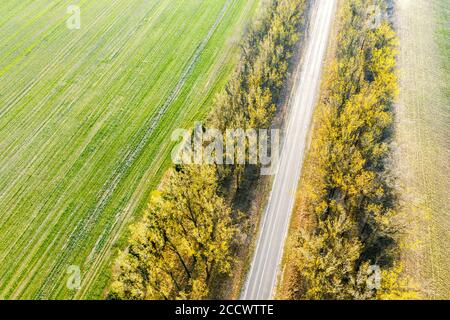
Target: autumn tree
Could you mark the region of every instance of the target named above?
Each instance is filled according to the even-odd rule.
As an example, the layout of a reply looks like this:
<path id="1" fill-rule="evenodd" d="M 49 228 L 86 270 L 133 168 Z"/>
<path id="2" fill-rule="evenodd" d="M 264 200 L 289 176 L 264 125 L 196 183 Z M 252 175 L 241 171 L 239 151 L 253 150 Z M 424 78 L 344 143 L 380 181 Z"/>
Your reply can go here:
<path id="1" fill-rule="evenodd" d="M 185 166 L 176 171 L 170 170 L 160 190 L 153 193 L 143 220 L 136 224 L 132 229 L 131 238 L 127 250 L 121 253 L 117 264 L 114 282 L 111 289 L 112 297 L 122 299 L 200 299 L 208 296 L 208 285 L 215 273 L 229 273 L 231 260 L 230 248 L 235 230 L 231 216 L 231 211 L 219 194 L 215 171 L 213 167 Z"/>
<path id="2" fill-rule="evenodd" d="M 240 129 L 244 130 L 251 129 L 268 129 L 272 122 L 280 97 L 281 91 L 287 79 L 290 60 L 295 50 L 297 44 L 303 32 L 304 16 L 308 2 L 304 0 L 278 0 L 270 2 L 267 12 L 249 32 L 242 46 L 242 52 L 239 65 L 223 92 L 216 97 L 215 105 L 209 123 L 223 132 L 228 129 Z M 219 174 L 224 178 L 231 176 L 235 178 L 238 188 L 243 178 L 246 164 L 235 164 L 231 166 L 219 167 Z M 224 157 L 234 157 L 225 153 Z M 246 145 L 248 151 L 249 141 Z"/>
<path id="3" fill-rule="evenodd" d="M 306 210 L 312 222 L 295 236 L 290 254 L 296 259 L 295 267 L 298 274 L 298 283 L 291 286 L 299 290 L 299 297 L 314 299 L 362 299 L 390 297 L 409 297 L 414 296 L 399 274 L 396 264 L 397 255 L 396 238 L 400 227 L 394 223 L 395 211 L 395 195 L 390 184 L 390 173 L 386 162 L 390 152 L 389 135 L 393 121 L 392 106 L 398 90 L 395 72 L 396 40 L 395 33 L 386 19 L 378 26 L 374 27 L 368 23 L 371 18 L 368 9 L 373 2 L 358 0 L 347 0 L 342 2 L 339 18 L 339 30 L 334 60 L 330 64 L 318 110 L 316 125 L 310 153 L 311 175 L 307 183 Z M 379 265 L 382 269 L 383 283 L 377 290 L 368 290 L 366 269 L 371 265 Z"/>
<path id="4" fill-rule="evenodd" d="M 358 286 L 364 286 L 357 280 L 358 270 L 358 260 L 360 259 L 362 251 L 362 245 L 356 238 L 351 236 L 352 231 L 352 224 L 347 215 L 343 214 L 338 217 L 329 217 L 325 220 L 320 220 L 313 233 L 309 234 L 307 230 L 301 230 L 297 235 L 296 244 L 293 250 L 292 258 L 295 259 L 295 264 L 296 270 L 299 274 L 298 290 L 300 299 L 350 299 L 358 289 Z"/>

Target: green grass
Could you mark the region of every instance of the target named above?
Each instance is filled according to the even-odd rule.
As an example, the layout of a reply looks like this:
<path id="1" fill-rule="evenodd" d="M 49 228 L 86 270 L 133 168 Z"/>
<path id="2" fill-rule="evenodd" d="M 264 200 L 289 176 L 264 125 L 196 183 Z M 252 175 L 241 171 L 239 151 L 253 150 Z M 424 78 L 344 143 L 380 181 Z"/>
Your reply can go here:
<path id="1" fill-rule="evenodd" d="M 67 6 L 74 1 L 26 0 L 9 0 L 0 3 L 0 286 L 0 299 L 59 298 L 102 298 L 108 285 L 112 259 L 121 245 L 128 224 L 139 215 L 152 188 L 158 185 L 161 175 L 170 163 L 171 135 L 174 128 L 191 126 L 194 120 L 202 119 L 209 111 L 214 94 L 222 88 L 237 59 L 238 43 L 260 0 L 114 0 L 79 1 L 82 21 L 80 30 L 67 30 L 65 23 Z M 71 265 L 80 265 L 82 273 L 82 288 L 78 292 L 66 289 L 67 269 Z"/>

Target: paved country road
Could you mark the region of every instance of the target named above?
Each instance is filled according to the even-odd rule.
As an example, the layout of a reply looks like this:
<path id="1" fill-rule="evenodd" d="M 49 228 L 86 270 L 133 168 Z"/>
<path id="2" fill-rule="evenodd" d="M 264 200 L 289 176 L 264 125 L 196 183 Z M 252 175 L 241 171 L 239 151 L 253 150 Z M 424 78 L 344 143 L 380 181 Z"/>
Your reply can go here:
<path id="1" fill-rule="evenodd" d="M 301 68 L 296 76 L 297 81 L 294 86 L 290 101 L 290 111 L 278 168 L 275 175 L 271 193 L 263 219 L 252 263 L 241 299 L 246 300 L 259 300 L 272 299 L 289 223 L 295 200 L 295 192 L 297 187 L 304 156 L 306 141 L 312 115 L 317 99 L 320 82 L 322 67 L 336 5 L 336 0 L 316 0 L 311 19 L 310 28 L 307 40 L 307 44 Z"/>

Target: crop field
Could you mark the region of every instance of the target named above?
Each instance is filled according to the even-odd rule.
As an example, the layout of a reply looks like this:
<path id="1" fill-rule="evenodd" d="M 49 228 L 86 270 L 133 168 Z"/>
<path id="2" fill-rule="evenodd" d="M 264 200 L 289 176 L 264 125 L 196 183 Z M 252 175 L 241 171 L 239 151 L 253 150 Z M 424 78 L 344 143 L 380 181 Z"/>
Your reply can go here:
<path id="1" fill-rule="evenodd" d="M 407 272 L 417 284 L 425 298 L 450 298 L 450 203 L 450 124 L 449 49 L 448 45 L 450 4 L 449 0 L 396 0 L 396 14 L 400 40 L 399 63 L 400 95 L 397 110 L 396 142 L 398 149 L 396 160 L 401 194 L 402 222 L 406 225 L 404 249 L 404 260 Z"/>
<path id="2" fill-rule="evenodd" d="M 247 25 L 257 10 L 260 0 L 89 0 L 71 1 L 37 0 L 9 0 L 0 2 L 0 299 L 14 299 L 103 298 L 108 284 L 112 261 L 130 222 L 140 214 L 152 188 L 158 185 L 161 175 L 170 163 L 171 133 L 177 127 L 189 127 L 208 113 L 215 93 L 222 88 L 236 61 L 239 50 L 238 43 Z M 81 9 L 81 29 L 70 30 L 66 25 L 67 7 L 75 2 Z M 81 288 L 73 291 L 67 287 L 68 268 L 73 265 L 81 268 Z"/>

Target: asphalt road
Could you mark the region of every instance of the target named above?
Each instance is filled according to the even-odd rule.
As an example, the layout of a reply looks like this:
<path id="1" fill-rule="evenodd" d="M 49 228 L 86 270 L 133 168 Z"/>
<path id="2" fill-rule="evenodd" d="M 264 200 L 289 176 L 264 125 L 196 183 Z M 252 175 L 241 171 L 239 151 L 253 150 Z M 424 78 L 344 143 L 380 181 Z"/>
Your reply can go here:
<path id="1" fill-rule="evenodd" d="M 252 263 L 241 299 L 248 300 L 263 300 L 272 299 L 276 282 L 289 223 L 295 200 L 295 192 L 297 188 L 304 156 L 307 137 L 314 108 L 317 101 L 323 62 L 325 56 L 328 40 L 336 6 L 336 0 L 317 0 L 312 14 L 310 28 L 307 39 L 307 47 L 304 53 L 302 65 L 297 74 L 293 75 L 297 78 L 291 95 L 289 116 L 279 162 L 275 175 L 271 193 L 263 219 Z"/>

